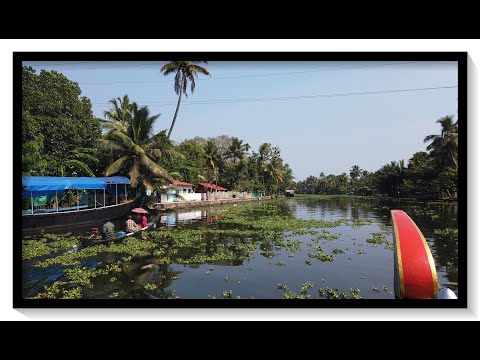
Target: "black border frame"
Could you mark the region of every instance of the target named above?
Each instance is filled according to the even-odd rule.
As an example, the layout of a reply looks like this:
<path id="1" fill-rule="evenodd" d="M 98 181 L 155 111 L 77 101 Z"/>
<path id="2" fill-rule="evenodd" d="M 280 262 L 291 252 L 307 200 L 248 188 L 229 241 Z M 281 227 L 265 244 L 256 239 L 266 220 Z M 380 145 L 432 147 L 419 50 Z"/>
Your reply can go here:
<path id="1" fill-rule="evenodd" d="M 467 308 L 467 122 L 467 52 L 237 52 L 233 53 L 221 52 L 64 52 L 13 52 L 13 125 L 14 131 L 13 152 L 14 156 L 13 181 L 13 208 L 14 212 L 13 235 L 13 308 L 19 308 Z M 315 301 L 272 299 L 258 299 L 238 301 L 222 301 L 203 299 L 173 299 L 161 301 L 154 301 L 146 299 L 77 299 L 71 300 L 49 299 L 26 299 L 22 297 L 21 223 L 18 219 L 21 213 L 21 157 L 22 150 L 21 133 L 15 130 L 22 119 L 21 103 L 22 95 L 22 61 L 155 61 L 179 60 L 187 58 L 193 59 L 206 59 L 210 61 L 423 61 L 458 61 L 458 118 L 463 120 L 459 125 L 459 156 L 462 160 L 459 165 L 458 209 L 459 253 L 458 271 L 459 271 L 458 300 L 434 300 L 344 299 L 340 300 L 326 299 Z"/>

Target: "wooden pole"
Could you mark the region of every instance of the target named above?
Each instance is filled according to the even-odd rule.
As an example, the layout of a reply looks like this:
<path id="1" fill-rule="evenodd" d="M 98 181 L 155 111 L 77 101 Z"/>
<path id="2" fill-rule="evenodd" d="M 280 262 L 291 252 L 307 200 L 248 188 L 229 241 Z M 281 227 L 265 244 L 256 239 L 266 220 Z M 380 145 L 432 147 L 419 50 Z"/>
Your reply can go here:
<path id="1" fill-rule="evenodd" d="M 31 201 L 32 211 L 32 215 L 34 215 L 34 209 L 33 194 L 31 189 Z"/>
<path id="2" fill-rule="evenodd" d="M 58 198 L 58 192 L 56 189 L 56 208 L 57 212 L 56 210 L 57 214 L 59 211 L 58 207 L 59 209 Z"/>
<path id="3" fill-rule="evenodd" d="M 103 189 L 104 191 L 104 197 L 103 195 L 104 199 L 104 208 L 106 206 L 105 203 L 105 188 Z"/>
<path id="4" fill-rule="evenodd" d="M 118 205 L 118 184 L 114 184 L 116 185 L 116 205 Z"/>
<path id="5" fill-rule="evenodd" d="M 76 189 L 77 201 L 77 210 L 79 210 L 79 196 L 78 189 Z"/>

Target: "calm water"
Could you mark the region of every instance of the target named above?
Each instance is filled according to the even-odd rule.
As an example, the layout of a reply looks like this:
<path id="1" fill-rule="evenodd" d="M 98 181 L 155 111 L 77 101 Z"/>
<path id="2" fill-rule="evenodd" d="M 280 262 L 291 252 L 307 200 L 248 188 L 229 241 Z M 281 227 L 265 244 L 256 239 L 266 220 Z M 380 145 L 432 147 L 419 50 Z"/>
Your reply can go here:
<path id="1" fill-rule="evenodd" d="M 84 289 L 82 298 L 207 298 L 211 296 L 223 299 L 223 293 L 231 291 L 231 298 L 281 298 L 287 292 L 301 293 L 301 286 L 310 281 L 314 286 L 302 291 L 314 298 L 319 298 L 318 288 L 331 288 L 350 293 L 350 288 L 359 288 L 362 298 L 394 298 L 393 281 L 393 251 L 383 244 L 373 245 L 367 242 L 373 233 L 384 233 L 389 243 L 393 243 L 390 213 L 390 209 L 403 209 L 414 220 L 425 236 L 434 256 L 440 284 L 449 287 L 456 292 L 458 247 L 456 240 L 435 235 L 434 229 L 457 228 L 457 204 L 439 204 L 388 199 L 296 197 L 277 201 L 256 203 L 248 215 L 253 220 L 267 221 L 273 217 L 283 216 L 289 218 L 321 220 L 359 219 L 370 221 L 353 227 L 351 222 L 333 228 L 309 229 L 319 233 L 293 234 L 289 230 L 270 238 L 260 234 L 217 235 L 211 234 L 195 243 L 170 252 L 166 263 L 158 256 L 133 256 L 112 281 L 112 275 L 101 276 L 93 280 L 94 287 Z M 159 216 L 158 226 L 173 232 L 179 229 L 205 229 L 224 230 L 240 227 L 244 230 L 249 228 L 248 224 L 234 225 L 228 219 L 212 218 L 212 211 L 217 215 L 229 214 L 230 207 L 215 208 L 210 211 L 200 210 Z M 23 279 L 24 296 L 33 296 L 46 284 L 62 279 L 64 267 L 56 265 L 41 270 L 32 265 L 53 255 L 25 260 Z M 212 257 L 228 248 L 239 258 L 211 260 L 202 263 L 186 264 L 184 260 L 199 255 Z M 99 263 L 116 262 L 123 254 L 102 253 L 87 260 L 83 265 L 95 267 Z M 316 253 L 316 246 L 321 246 L 323 252 L 335 256 L 332 262 L 323 262 L 309 255 Z M 256 244 L 253 252 L 246 256 L 241 245 Z M 315 240 L 324 231 L 339 238 Z M 155 284 L 157 289 L 148 291 L 143 288 L 147 284 Z M 83 234 L 89 227 L 75 229 Z M 123 227 L 123 221 L 117 221 L 117 227 Z M 285 285 L 287 289 L 279 289 L 279 284 Z M 333 249 L 340 249 L 344 251 L 335 253 Z"/>

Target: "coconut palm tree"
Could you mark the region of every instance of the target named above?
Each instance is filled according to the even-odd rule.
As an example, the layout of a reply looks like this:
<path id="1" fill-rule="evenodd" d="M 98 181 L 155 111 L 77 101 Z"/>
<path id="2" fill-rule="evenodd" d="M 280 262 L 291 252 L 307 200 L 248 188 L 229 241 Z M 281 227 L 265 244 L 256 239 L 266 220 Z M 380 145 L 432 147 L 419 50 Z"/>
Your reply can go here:
<path id="1" fill-rule="evenodd" d="M 151 116 L 147 107 L 139 107 L 135 105 L 132 108 L 132 117 L 126 133 L 115 129 L 104 134 L 98 141 L 99 146 L 107 149 L 111 151 L 114 157 L 113 162 L 105 169 L 105 175 L 107 176 L 124 171 L 128 172 L 130 178 L 131 186 L 134 188 L 141 184 L 148 188 L 152 188 L 153 185 L 149 179 L 156 178 L 160 178 L 172 183 L 174 180 L 167 170 L 159 164 L 161 157 L 162 150 L 159 144 L 159 134 L 152 136 L 152 128 L 155 121 L 159 118 L 160 114 Z"/>
<path id="2" fill-rule="evenodd" d="M 358 165 L 353 165 L 350 171 L 351 184 L 352 184 L 353 191 L 356 191 L 357 189 L 357 180 L 360 176 L 362 173 L 362 171 Z"/>
<path id="3" fill-rule="evenodd" d="M 442 164 L 447 166 L 453 164 L 457 170 L 458 168 L 458 121 L 454 123 L 453 120 L 453 116 L 446 116 L 436 121 L 441 125 L 441 135 L 430 135 L 424 138 L 424 143 L 431 142 L 427 147 L 430 152 L 431 156 Z"/>
<path id="4" fill-rule="evenodd" d="M 226 158 L 228 159 L 232 159 L 235 164 L 238 158 L 240 161 L 244 159 L 246 154 L 250 148 L 249 144 L 243 144 L 243 141 L 236 137 L 231 138 L 231 143 L 227 149 L 226 154 Z"/>
<path id="5" fill-rule="evenodd" d="M 112 108 L 104 112 L 104 116 L 109 120 L 102 122 L 103 127 L 112 130 L 118 130 L 126 132 L 131 120 L 132 116 L 132 110 L 136 103 L 131 104 L 128 95 L 124 95 L 123 99 L 119 97 L 113 98 L 108 102 L 112 105 Z"/>
<path id="6" fill-rule="evenodd" d="M 204 157 L 207 167 L 211 172 L 210 181 L 213 179 L 217 178 L 217 169 L 221 159 L 219 151 L 217 146 L 214 142 L 210 141 L 207 141 L 203 148 L 204 152 Z"/>
<path id="7" fill-rule="evenodd" d="M 340 186 L 342 186 L 346 188 L 348 184 L 348 177 L 346 173 L 345 172 L 341 174 L 339 178 L 339 182 Z"/>
<path id="8" fill-rule="evenodd" d="M 273 180 L 275 182 L 278 192 L 279 184 L 281 183 L 285 180 L 286 172 L 281 159 L 275 155 L 267 165 L 266 167 L 266 171 L 268 178 Z"/>
<path id="9" fill-rule="evenodd" d="M 174 90 L 179 97 L 175 113 L 167 137 L 170 138 L 178 113 L 182 96 L 182 92 L 188 98 L 187 89 L 187 85 L 190 80 L 190 85 L 191 93 L 193 93 L 195 89 L 195 79 L 199 73 L 209 76 L 211 75 L 206 68 L 196 64 L 201 63 L 208 63 L 205 61 L 173 61 L 161 66 L 163 67 L 159 70 L 166 76 L 175 72 L 175 77 Z"/>

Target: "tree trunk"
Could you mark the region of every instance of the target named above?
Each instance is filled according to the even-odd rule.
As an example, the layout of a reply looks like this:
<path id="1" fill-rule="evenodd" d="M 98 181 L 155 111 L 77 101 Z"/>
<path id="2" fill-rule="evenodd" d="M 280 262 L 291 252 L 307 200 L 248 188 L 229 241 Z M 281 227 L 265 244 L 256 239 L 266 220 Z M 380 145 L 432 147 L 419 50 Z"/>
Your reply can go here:
<path id="1" fill-rule="evenodd" d="M 179 97 L 176 109 L 172 123 L 168 133 L 167 138 L 170 139 L 171 134 L 174 127 L 175 123 L 178 113 L 181 101 L 184 84 L 185 78 L 183 74 L 182 77 L 182 81 L 180 89 Z"/>
<path id="2" fill-rule="evenodd" d="M 458 163 L 454 156 L 453 155 L 451 151 L 450 150 L 450 154 L 453 161 L 455 165 L 457 170 L 458 170 Z"/>

